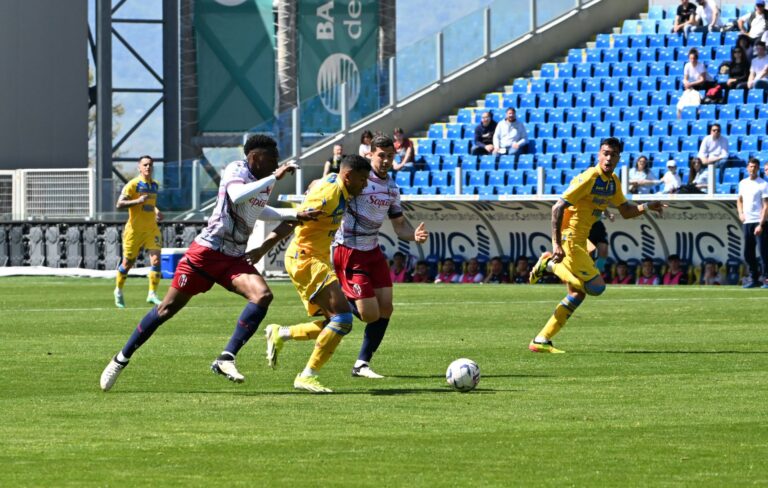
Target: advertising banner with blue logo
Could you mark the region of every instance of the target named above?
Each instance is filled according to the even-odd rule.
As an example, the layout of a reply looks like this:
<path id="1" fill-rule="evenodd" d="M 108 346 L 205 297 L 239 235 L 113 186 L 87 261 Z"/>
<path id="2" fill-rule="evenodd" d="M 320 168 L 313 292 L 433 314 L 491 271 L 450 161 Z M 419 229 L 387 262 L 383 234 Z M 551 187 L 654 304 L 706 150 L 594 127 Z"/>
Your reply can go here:
<path id="1" fill-rule="evenodd" d="M 275 98 L 275 34 L 271 0 L 195 0 L 195 26 L 197 46 L 198 117 L 200 132 L 238 132 L 245 131 L 273 117 Z"/>
<path id="2" fill-rule="evenodd" d="M 374 0 L 301 0 L 298 4 L 298 74 L 302 124 L 308 132 L 333 132 L 340 127 L 341 99 L 340 84 L 346 82 L 350 120 L 356 120 L 378 109 L 378 74 L 377 65 L 378 2 Z"/>

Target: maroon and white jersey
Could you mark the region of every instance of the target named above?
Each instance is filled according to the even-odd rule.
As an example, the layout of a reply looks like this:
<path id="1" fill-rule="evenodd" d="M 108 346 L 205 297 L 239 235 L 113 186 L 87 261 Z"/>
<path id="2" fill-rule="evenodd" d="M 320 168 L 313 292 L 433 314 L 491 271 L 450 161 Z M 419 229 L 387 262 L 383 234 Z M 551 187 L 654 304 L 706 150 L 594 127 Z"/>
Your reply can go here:
<path id="1" fill-rule="evenodd" d="M 206 228 L 194 240 L 199 244 L 231 256 L 238 257 L 244 255 L 248 239 L 253 229 L 255 222 L 259 217 L 267 204 L 274 183 L 270 184 L 254 195 L 239 203 L 234 203 L 227 192 L 229 185 L 240 183 L 247 184 L 258 180 L 251 172 L 246 161 L 241 160 L 230 163 L 224 170 L 220 184 L 215 208 Z M 274 179 L 272 175 L 268 178 Z"/>
<path id="2" fill-rule="evenodd" d="M 366 251 L 377 247 L 379 230 L 386 218 L 392 219 L 401 216 L 403 212 L 401 206 L 399 189 L 393 178 L 382 179 L 372 170 L 368 179 L 368 184 L 360 195 L 349 200 L 343 216 L 342 223 L 335 235 L 334 244 L 339 244 L 354 249 Z"/>

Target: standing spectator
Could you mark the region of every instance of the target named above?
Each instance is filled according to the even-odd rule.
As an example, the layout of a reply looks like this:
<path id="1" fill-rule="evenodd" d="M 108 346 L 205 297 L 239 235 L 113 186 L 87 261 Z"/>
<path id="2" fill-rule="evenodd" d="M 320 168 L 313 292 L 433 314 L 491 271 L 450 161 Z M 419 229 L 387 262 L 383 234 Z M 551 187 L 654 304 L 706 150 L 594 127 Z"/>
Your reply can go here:
<path id="1" fill-rule="evenodd" d="M 686 28 L 686 34 L 691 31 L 709 32 L 720 31 L 722 27 L 722 24 L 720 16 L 720 10 L 715 0 L 697 0 L 697 4 L 694 23 L 689 27 Z"/>
<path id="2" fill-rule="evenodd" d="M 684 33 L 686 29 L 694 26 L 696 7 L 693 3 L 688 0 L 681 0 L 680 4 L 677 8 L 674 24 L 673 26 L 672 33 Z"/>
<path id="3" fill-rule="evenodd" d="M 515 265 L 514 272 L 512 277 L 511 282 L 517 284 L 527 284 L 529 275 L 530 274 L 529 261 L 527 257 L 522 255 L 517 258 Z"/>
<path id="4" fill-rule="evenodd" d="M 497 284 L 504 283 L 509 283 L 509 277 L 503 266 L 503 262 L 501 258 L 497 256 L 491 259 L 490 264 L 489 271 L 483 283 L 493 283 Z"/>
<path id="5" fill-rule="evenodd" d="M 721 277 L 719 271 L 719 267 L 717 262 L 711 260 L 707 260 L 704 265 L 704 271 L 702 275 L 701 284 L 706 285 L 721 285 Z"/>
<path id="6" fill-rule="evenodd" d="M 652 259 L 647 257 L 642 260 L 641 265 L 641 271 L 636 281 L 636 285 L 658 285 L 660 282 L 658 275 L 656 274 L 654 264 Z"/>
<path id="7" fill-rule="evenodd" d="M 611 284 L 632 284 L 632 277 L 629 273 L 628 264 L 624 261 L 618 261 L 616 265 L 615 272 L 616 275 L 611 282 Z"/>
<path id="8" fill-rule="evenodd" d="M 414 167 L 414 147 L 409 138 L 405 137 L 403 129 L 398 127 L 394 129 L 394 145 L 396 153 L 400 158 L 400 161 L 393 164 L 393 168 L 396 172 L 406 168 L 410 169 Z"/>
<path id="9" fill-rule="evenodd" d="M 343 156 L 343 146 L 340 144 L 335 144 L 333 147 L 333 152 L 331 157 L 324 163 L 323 177 L 331 173 L 338 173 L 340 168 L 341 161 Z"/>
<path id="10" fill-rule="evenodd" d="M 523 153 L 527 144 L 527 132 L 524 124 L 516 118 L 516 110 L 513 108 L 508 108 L 506 112 L 506 118 L 497 124 L 493 138 L 493 149 L 495 154 L 514 154 Z"/>
<path id="11" fill-rule="evenodd" d="M 365 130 L 361 135 L 361 139 L 358 152 L 359 155 L 370 159 L 371 147 L 371 143 L 373 139 L 373 133 L 369 130 Z"/>
<path id="12" fill-rule="evenodd" d="M 671 254 L 668 258 L 667 262 L 668 266 L 667 271 L 663 276 L 662 283 L 664 285 L 670 285 L 687 284 L 688 280 L 680 264 L 680 257 L 676 254 Z"/>
<path id="13" fill-rule="evenodd" d="M 635 194 L 648 194 L 652 192 L 653 187 L 659 183 L 659 179 L 653 178 L 648 168 L 648 162 L 646 156 L 640 156 L 635 163 L 635 167 L 629 170 L 629 192 Z"/>
<path id="14" fill-rule="evenodd" d="M 405 256 L 403 253 L 398 251 L 393 256 L 392 263 L 390 267 L 390 276 L 393 283 L 405 283 L 411 281 L 411 277 L 407 270 Z"/>
<path id="15" fill-rule="evenodd" d="M 750 64 L 746 57 L 744 49 L 737 45 L 731 51 L 731 58 L 730 62 L 722 64 L 719 74 L 728 76 L 727 82 L 722 87 L 730 89 L 741 89 L 746 88 L 750 70 Z"/>
<path id="16" fill-rule="evenodd" d="M 421 260 L 416 263 L 414 271 L 412 274 L 411 279 L 413 283 L 431 283 L 432 279 L 430 275 L 428 265 L 426 261 Z"/>
<path id="17" fill-rule="evenodd" d="M 729 143 L 726 137 L 721 135 L 721 127 L 719 123 L 714 123 L 710 129 L 710 134 L 704 137 L 700 146 L 698 156 L 704 166 L 713 164 L 717 167 L 724 166 L 729 156 Z"/>
<path id="18" fill-rule="evenodd" d="M 437 283 L 457 283 L 459 280 L 459 274 L 455 272 L 454 268 L 455 266 L 453 260 L 449 259 L 445 259 L 442 264 L 440 271 L 434 282 Z"/>
<path id="19" fill-rule="evenodd" d="M 744 285 L 745 289 L 759 286 L 760 269 L 754 247 L 759 247 L 764 278 L 768 278 L 768 240 L 768 236 L 763 227 L 768 217 L 768 184 L 763 178 L 759 177 L 759 161 L 755 158 L 751 158 L 747 165 L 747 177 L 740 182 L 737 203 L 739 218 L 743 225 L 744 252 L 744 259 L 749 269 L 752 281 Z M 763 284 L 763 288 L 768 288 L 768 280 Z"/>
<path id="20" fill-rule="evenodd" d="M 760 40 L 768 26 L 768 14 L 766 11 L 764 0 L 755 0 L 755 10 L 740 17 L 737 21 L 738 28 L 741 34 L 747 35 L 754 41 Z"/>
<path id="21" fill-rule="evenodd" d="M 766 55 L 766 43 L 762 41 L 757 41 L 754 46 L 754 57 L 751 62 L 749 78 L 747 82 L 747 86 L 750 90 L 754 88 L 761 89 L 768 88 L 768 58 Z"/>
<path id="22" fill-rule="evenodd" d="M 674 193 L 682 186 L 681 179 L 677 171 L 677 166 L 675 160 L 670 160 L 666 163 L 667 171 L 663 176 L 661 182 L 663 183 L 663 187 L 660 193 L 667 194 Z"/>
<path id="23" fill-rule="evenodd" d="M 462 274 L 459 280 L 460 283 L 479 283 L 483 282 L 484 277 L 483 273 L 479 270 L 479 263 L 476 258 L 472 258 L 468 261 L 466 270 L 464 274 Z"/>
<path id="24" fill-rule="evenodd" d="M 677 105 L 678 113 L 678 118 L 681 118 L 683 108 L 690 106 L 698 106 L 702 102 L 698 90 L 706 89 L 712 85 L 712 79 L 708 72 L 705 64 L 699 61 L 699 54 L 697 49 L 693 48 L 689 50 L 688 61 L 684 66 L 683 75 L 683 85 L 684 91 L 679 100 Z"/>
<path id="25" fill-rule="evenodd" d="M 482 112 L 481 121 L 475 129 L 472 153 L 474 155 L 485 155 L 492 154 L 494 151 L 493 139 L 497 124 L 493 119 L 491 112 Z"/>

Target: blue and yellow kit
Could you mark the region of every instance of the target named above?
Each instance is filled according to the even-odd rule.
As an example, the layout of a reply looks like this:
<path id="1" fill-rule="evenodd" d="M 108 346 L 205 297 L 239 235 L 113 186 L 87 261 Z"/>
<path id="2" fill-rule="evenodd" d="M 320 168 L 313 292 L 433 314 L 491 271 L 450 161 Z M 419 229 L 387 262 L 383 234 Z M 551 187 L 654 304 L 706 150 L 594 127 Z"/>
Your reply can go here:
<path id="1" fill-rule="evenodd" d="M 156 204 L 159 185 L 154 179 L 148 182 L 138 176 L 129 181 L 124 187 L 121 193 L 121 198 L 128 200 L 134 200 L 143 195 L 148 195 L 147 200 L 141 204 L 128 207 L 129 216 L 123 234 L 123 256 L 130 260 L 135 259 L 142 248 L 149 250 L 158 250 L 162 248 L 162 239 L 156 216 Z"/>

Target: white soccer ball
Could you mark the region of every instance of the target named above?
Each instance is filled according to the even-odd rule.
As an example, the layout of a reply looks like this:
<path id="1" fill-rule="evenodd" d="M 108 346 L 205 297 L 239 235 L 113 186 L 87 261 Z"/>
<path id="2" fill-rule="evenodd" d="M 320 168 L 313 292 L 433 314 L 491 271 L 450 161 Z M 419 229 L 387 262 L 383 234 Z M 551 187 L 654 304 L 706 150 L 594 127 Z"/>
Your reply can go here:
<path id="1" fill-rule="evenodd" d="M 480 378 L 480 367 L 473 361 L 466 358 L 461 358 L 452 362 L 449 366 L 446 372 L 446 380 L 449 385 L 456 390 L 462 392 L 467 392 L 475 388 L 479 382 Z"/>

